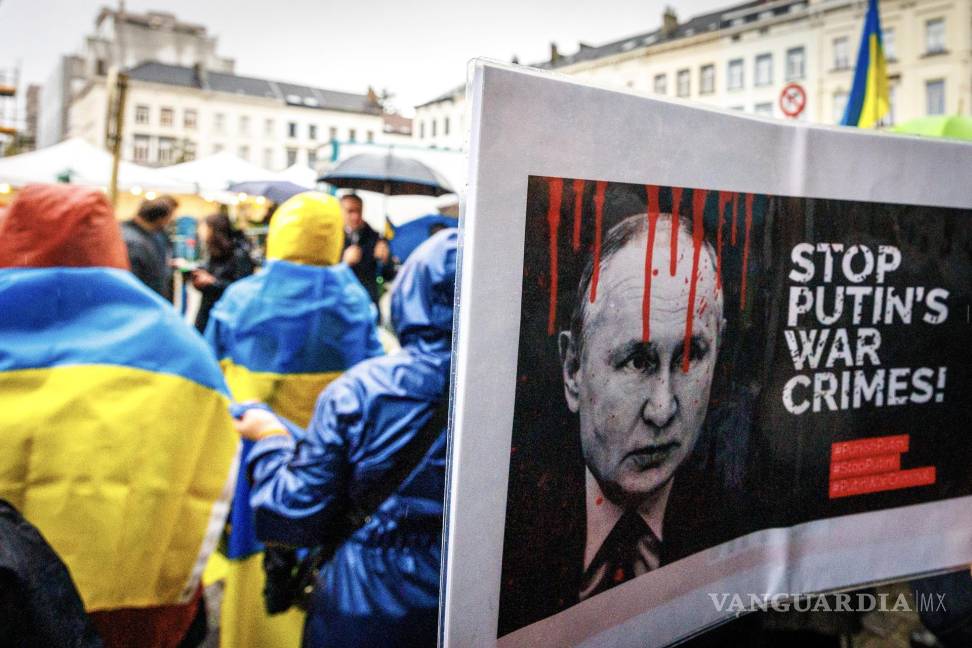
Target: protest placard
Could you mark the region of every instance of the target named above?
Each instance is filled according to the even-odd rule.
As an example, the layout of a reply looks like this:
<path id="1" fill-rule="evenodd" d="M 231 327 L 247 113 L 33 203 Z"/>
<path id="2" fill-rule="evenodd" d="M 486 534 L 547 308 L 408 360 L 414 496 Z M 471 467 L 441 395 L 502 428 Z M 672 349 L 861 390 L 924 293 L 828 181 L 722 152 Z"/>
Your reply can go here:
<path id="1" fill-rule="evenodd" d="M 964 177 L 972 157 L 970 145 L 772 121 L 592 87 L 557 76 L 480 62 L 472 67 L 471 165 L 462 254 L 442 632 L 445 645 L 663 645 L 683 639 L 738 613 L 725 603 L 829 591 L 941 570 L 972 561 L 972 479 L 970 307 L 972 300 L 972 187 Z"/>

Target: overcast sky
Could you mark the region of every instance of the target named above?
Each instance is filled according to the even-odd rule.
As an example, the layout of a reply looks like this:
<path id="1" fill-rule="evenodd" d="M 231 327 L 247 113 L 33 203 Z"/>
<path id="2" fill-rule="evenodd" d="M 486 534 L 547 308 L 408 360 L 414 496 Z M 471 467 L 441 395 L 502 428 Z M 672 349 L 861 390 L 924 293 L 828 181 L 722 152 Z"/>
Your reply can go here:
<path id="1" fill-rule="evenodd" d="M 332 89 L 364 92 L 369 84 L 395 93 L 394 103 L 410 115 L 411 107 L 464 82 L 466 61 L 479 55 L 507 61 L 516 54 L 523 64 L 547 59 L 550 41 L 556 41 L 562 53 L 573 53 L 579 40 L 595 45 L 658 27 L 665 4 L 673 4 L 681 20 L 728 4 L 733 0 L 601 0 L 481 0 L 477 3 L 440 0 L 359 0 L 340 2 L 321 0 L 127 0 L 128 11 L 165 10 L 181 19 L 205 25 L 218 39 L 218 53 L 236 59 L 236 71 L 240 74 L 290 81 Z M 99 6 L 117 6 L 117 0 L 0 0 L 0 68 L 20 63 L 25 82 L 44 82 L 61 54 L 79 50 L 83 36 L 91 32 Z"/>

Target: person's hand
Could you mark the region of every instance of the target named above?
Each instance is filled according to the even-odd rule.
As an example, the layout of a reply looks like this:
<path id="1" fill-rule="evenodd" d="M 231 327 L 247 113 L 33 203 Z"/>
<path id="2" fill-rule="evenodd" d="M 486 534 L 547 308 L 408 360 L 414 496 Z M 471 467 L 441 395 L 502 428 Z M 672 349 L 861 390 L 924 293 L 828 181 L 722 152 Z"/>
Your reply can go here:
<path id="1" fill-rule="evenodd" d="M 342 257 L 342 261 L 349 266 L 353 266 L 359 263 L 362 258 L 362 248 L 358 245 L 350 245 L 345 249 Z"/>
<path id="2" fill-rule="evenodd" d="M 385 240 L 379 240 L 376 244 L 374 250 L 374 257 L 379 261 L 386 264 L 389 262 L 390 256 L 390 248 L 388 244 Z"/>
<path id="3" fill-rule="evenodd" d="M 243 439 L 255 441 L 271 436 L 288 434 L 284 425 L 275 415 L 264 409 L 254 408 L 246 410 L 240 418 L 234 420 L 234 427 Z"/>
<path id="4" fill-rule="evenodd" d="M 205 270 L 201 269 L 196 269 L 191 276 L 193 286 L 198 290 L 201 290 L 215 283 L 216 279 L 212 274 Z"/>

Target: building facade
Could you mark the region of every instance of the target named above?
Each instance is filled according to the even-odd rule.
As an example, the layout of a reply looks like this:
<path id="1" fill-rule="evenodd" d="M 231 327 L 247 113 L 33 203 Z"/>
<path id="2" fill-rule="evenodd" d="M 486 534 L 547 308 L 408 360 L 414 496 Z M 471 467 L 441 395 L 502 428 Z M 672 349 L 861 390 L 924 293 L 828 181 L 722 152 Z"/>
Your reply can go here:
<path id="1" fill-rule="evenodd" d="M 816 123 L 839 124 L 851 87 L 867 2 L 863 0 L 772 0 L 747 2 L 693 18 L 681 24 L 672 10 L 665 11 L 660 29 L 594 47 L 583 45 L 571 56 L 561 56 L 552 45 L 550 59 L 537 65 L 602 85 L 698 102 L 706 105 L 780 118 L 786 117 L 779 101 L 784 85 L 799 84 L 805 98 L 802 111 L 796 118 Z M 891 113 L 885 120 L 886 126 L 929 114 L 969 114 L 972 109 L 972 4 L 967 0 L 880 0 L 880 7 L 890 87 Z M 454 121 L 457 113 L 465 113 L 463 92 L 453 92 L 416 108 L 415 123 L 436 123 L 447 110 Z M 437 128 L 426 126 L 425 138 L 421 128 L 413 129 L 413 137 L 422 143 L 436 144 L 428 134 Z"/>
<path id="2" fill-rule="evenodd" d="M 130 70 L 124 117 L 123 158 L 143 165 L 165 166 L 224 151 L 270 170 L 280 170 L 296 163 L 316 168 L 321 145 L 331 140 L 370 142 L 383 142 L 385 123 L 381 107 L 374 93 L 354 94 L 209 70 L 200 65 L 186 67 L 148 61 Z M 82 137 L 99 146 L 105 146 L 106 80 L 96 76 L 77 94 L 70 111 L 70 136 Z"/>

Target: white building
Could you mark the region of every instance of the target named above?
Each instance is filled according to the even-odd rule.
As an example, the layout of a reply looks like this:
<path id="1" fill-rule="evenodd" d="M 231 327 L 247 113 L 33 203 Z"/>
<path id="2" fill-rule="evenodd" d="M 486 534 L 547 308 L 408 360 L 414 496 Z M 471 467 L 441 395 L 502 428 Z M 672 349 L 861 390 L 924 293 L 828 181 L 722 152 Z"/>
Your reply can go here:
<path id="1" fill-rule="evenodd" d="M 680 22 L 672 10 L 665 11 L 661 28 L 595 47 L 583 45 L 571 56 L 562 56 L 552 44 L 550 60 L 535 65 L 602 84 L 775 117 L 784 117 L 778 100 L 785 84 L 797 83 L 807 97 L 800 119 L 827 124 L 839 123 L 850 90 L 867 4 L 865 0 L 771 0 L 747 2 Z M 896 123 L 924 115 L 970 113 L 972 109 L 972 3 L 967 0 L 881 0 L 880 5 L 893 111 L 885 122 Z M 461 88 L 416 108 L 415 123 L 427 125 L 413 129 L 413 137 L 420 143 L 437 144 L 436 135 L 446 114 L 455 123 L 466 112 Z"/>
<path id="2" fill-rule="evenodd" d="M 424 104 L 415 107 L 416 113 L 412 123 L 412 137 L 415 143 L 431 147 L 459 150 L 463 148 L 466 129 L 465 86 L 460 86 Z"/>
<path id="3" fill-rule="evenodd" d="M 187 67 L 147 61 L 130 70 L 124 119 L 123 158 L 144 165 L 166 165 L 222 151 L 227 151 L 270 170 L 279 170 L 297 163 L 316 168 L 320 146 L 330 140 L 377 142 L 385 137 L 382 110 L 374 93 L 356 94 L 208 70 L 202 65 Z M 70 110 L 70 135 L 82 137 L 100 146 L 105 146 L 106 86 L 104 77 L 94 77 L 76 96 Z"/>

